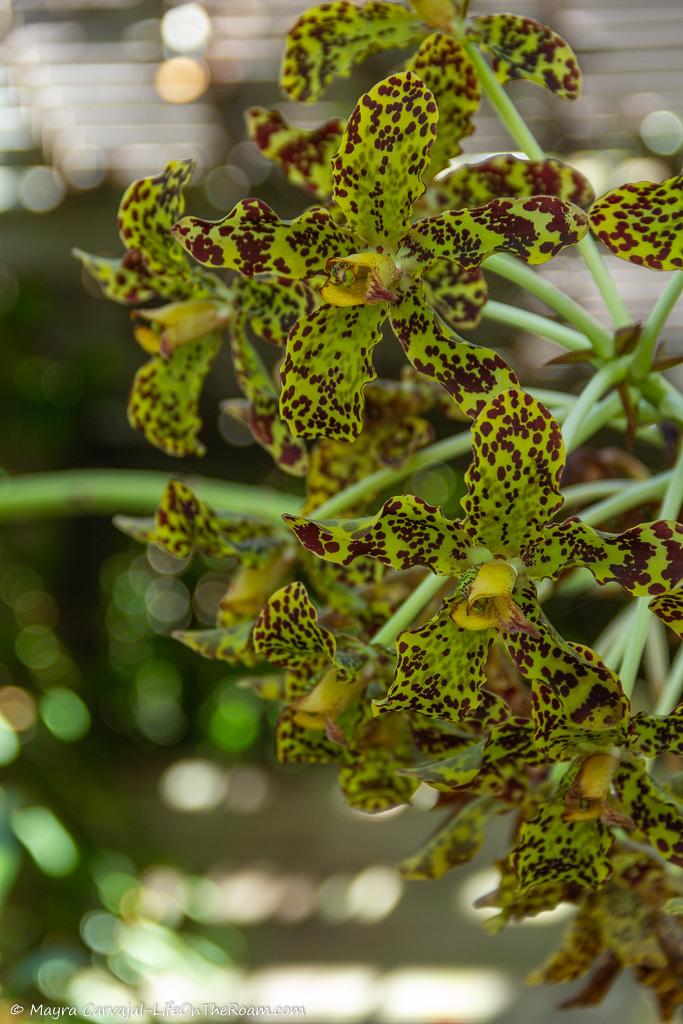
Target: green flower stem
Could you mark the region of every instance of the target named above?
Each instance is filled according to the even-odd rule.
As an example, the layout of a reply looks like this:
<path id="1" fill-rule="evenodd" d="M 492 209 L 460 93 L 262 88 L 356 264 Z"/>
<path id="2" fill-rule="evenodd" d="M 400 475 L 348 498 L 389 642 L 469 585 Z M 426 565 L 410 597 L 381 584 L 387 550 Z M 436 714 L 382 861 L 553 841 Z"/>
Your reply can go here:
<path id="1" fill-rule="evenodd" d="M 591 351 L 591 346 L 584 334 L 548 318 L 511 305 L 489 300 L 483 308 L 482 313 L 483 318 L 490 321 L 521 329 L 546 338 L 573 352 L 580 351 Z"/>
<path id="2" fill-rule="evenodd" d="M 623 487 L 615 494 L 581 511 L 580 516 L 583 521 L 593 526 L 610 519 L 644 503 L 655 500 L 663 493 L 672 480 L 673 471 L 667 471 L 643 481 L 635 482 Z"/>
<path id="3" fill-rule="evenodd" d="M 466 50 L 475 68 L 479 82 L 489 102 L 496 112 L 517 145 L 532 160 L 545 160 L 545 153 L 512 101 L 496 77 L 490 66 L 477 47 L 469 40 L 462 38 L 461 43 Z"/>
<path id="4" fill-rule="evenodd" d="M 648 636 L 651 620 L 648 597 L 637 598 L 636 612 L 621 666 L 620 675 L 624 691 L 628 696 L 632 693 Z M 660 517 L 665 520 L 678 519 L 683 501 L 683 444 L 681 444 L 675 466 L 669 478 L 660 509 Z"/>
<path id="5" fill-rule="evenodd" d="M 675 655 L 671 666 L 666 684 L 655 707 L 655 713 L 659 715 L 665 715 L 670 713 L 679 702 L 683 693 L 683 645 L 681 645 Z"/>
<path id="6" fill-rule="evenodd" d="M 409 626 L 431 599 L 449 582 L 448 578 L 434 575 L 430 573 L 401 605 L 386 623 L 373 636 L 371 643 L 386 646 L 390 645 L 399 633 Z"/>
<path id="7" fill-rule="evenodd" d="M 679 271 L 673 275 L 660 295 L 652 311 L 645 324 L 640 338 L 632 358 L 632 373 L 636 379 L 644 377 L 650 370 L 657 342 L 664 326 L 675 305 L 683 292 L 683 271 Z"/>
<path id="8" fill-rule="evenodd" d="M 462 43 L 474 65 L 479 81 L 484 93 L 517 145 L 532 160 L 542 160 L 546 158 L 546 154 L 527 125 L 480 51 L 469 40 L 463 39 Z M 632 322 L 632 318 L 625 306 L 595 242 L 590 235 L 586 235 L 577 246 L 599 290 L 616 327 L 625 326 Z"/>
<path id="9" fill-rule="evenodd" d="M 630 627 L 629 637 L 624 653 L 620 668 L 620 676 L 623 689 L 628 697 L 632 694 L 637 679 L 638 671 L 647 640 L 650 626 L 651 616 L 649 608 L 649 598 L 641 597 L 636 600 L 635 611 Z"/>
<path id="10" fill-rule="evenodd" d="M 613 340 L 611 332 L 572 299 L 542 276 L 517 259 L 506 254 L 495 254 L 486 260 L 482 266 L 524 289 L 561 315 L 566 320 L 574 325 L 590 342 L 596 355 L 602 358 L 610 358 Z"/>
<path id="11" fill-rule="evenodd" d="M 385 467 L 367 476 L 337 493 L 309 514 L 318 518 L 324 518 L 334 515 L 361 500 L 367 493 L 379 491 L 423 468 L 466 454 L 471 449 L 471 437 L 469 429 L 437 442 L 416 453 L 398 467 Z"/>
<path id="12" fill-rule="evenodd" d="M 683 426 L 683 394 L 677 390 L 671 382 L 660 376 L 657 379 L 662 389 L 662 396 L 660 400 L 658 408 L 662 416 L 675 422 L 680 426 Z"/>
<path id="13" fill-rule="evenodd" d="M 35 516 L 43 518 L 60 516 L 105 515 L 116 513 L 148 513 L 156 510 L 163 490 L 172 473 L 131 470 L 79 469 L 0 478 L 0 522 Z M 248 515 L 258 514 L 274 522 L 280 522 L 283 512 L 297 512 L 299 499 L 267 488 L 226 482 L 200 477 L 183 477 L 202 498 L 221 510 Z"/>
<path id="14" fill-rule="evenodd" d="M 579 505 L 617 493 L 632 486 L 634 480 L 626 479 L 606 478 L 579 484 L 570 485 L 561 490 L 566 505 Z"/>
<path id="15" fill-rule="evenodd" d="M 605 364 L 589 381 L 573 406 L 563 426 L 563 436 L 567 453 L 574 449 L 585 434 L 588 417 L 591 417 L 590 427 L 594 432 L 612 417 L 611 407 L 603 408 L 601 416 L 593 416 L 598 407 L 596 403 L 613 385 L 623 379 L 626 375 L 629 363 L 627 358 L 623 357 Z"/>

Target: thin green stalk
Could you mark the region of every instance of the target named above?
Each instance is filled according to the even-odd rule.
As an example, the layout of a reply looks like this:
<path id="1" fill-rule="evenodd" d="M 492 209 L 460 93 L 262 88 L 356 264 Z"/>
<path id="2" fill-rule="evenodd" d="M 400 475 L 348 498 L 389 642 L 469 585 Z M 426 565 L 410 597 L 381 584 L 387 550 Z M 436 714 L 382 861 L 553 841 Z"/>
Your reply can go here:
<path id="1" fill-rule="evenodd" d="M 149 513 L 155 509 L 171 474 L 166 472 L 134 470 L 78 469 L 0 478 L 0 522 L 22 518 L 113 514 L 117 513 Z M 256 514 L 279 523 L 283 512 L 295 512 L 299 503 L 296 497 L 262 487 L 233 483 L 182 474 L 182 478 L 205 500 L 222 511 L 244 514 Z"/>
<path id="2" fill-rule="evenodd" d="M 629 696 L 633 689 L 647 639 L 651 620 L 648 597 L 639 597 L 637 603 L 633 626 L 622 662 L 620 674 L 624 692 Z M 681 444 L 675 466 L 669 478 L 660 509 L 660 517 L 665 520 L 677 519 L 683 502 L 683 444 Z"/>
<path id="3" fill-rule="evenodd" d="M 619 328 L 628 326 L 633 323 L 633 317 L 625 305 L 618 291 L 596 242 L 589 232 L 577 243 L 577 248 L 594 280 L 613 321 L 615 327 Z"/>
<path id="4" fill-rule="evenodd" d="M 591 342 L 596 355 L 602 358 L 610 358 L 613 340 L 611 332 L 572 299 L 545 278 L 520 261 L 506 254 L 496 254 L 485 260 L 484 267 L 524 289 L 561 315 L 564 319 L 571 323 Z"/>
<path id="5" fill-rule="evenodd" d="M 662 715 L 669 714 L 679 702 L 683 693 L 683 645 L 681 645 L 678 650 L 673 660 L 666 684 L 655 707 L 655 714 Z"/>
<path id="6" fill-rule="evenodd" d="M 584 334 L 546 317 L 500 302 L 489 300 L 483 308 L 482 313 L 483 318 L 490 321 L 521 329 L 533 334 L 539 335 L 555 342 L 569 351 L 591 351 L 591 346 Z"/>
<path id="7" fill-rule="evenodd" d="M 317 518 L 325 518 L 336 514 L 357 503 L 368 493 L 379 491 L 402 479 L 422 469 L 439 462 L 444 462 L 467 453 L 471 447 L 471 438 L 470 431 L 466 430 L 429 446 L 416 453 L 399 467 L 385 467 L 367 476 L 339 492 L 310 513 Z"/>
<path id="8" fill-rule="evenodd" d="M 486 96 L 517 145 L 532 160 L 545 160 L 545 153 L 486 60 L 475 46 L 469 40 L 463 39 L 462 43 L 474 65 L 479 81 Z M 591 273 L 616 326 L 624 326 L 632 323 L 632 318 L 625 306 L 622 299 L 594 241 L 590 235 L 586 235 L 577 247 Z"/>
<path id="9" fill-rule="evenodd" d="M 572 451 L 577 445 L 581 428 L 585 428 L 587 417 L 592 414 L 600 398 L 616 383 L 625 377 L 628 367 L 628 360 L 623 357 L 606 364 L 594 374 L 582 391 L 567 418 L 563 428 L 563 436 L 567 452 Z M 598 421 L 595 428 L 598 429 L 603 424 Z M 605 422 L 612 417 L 607 415 Z"/>
<path id="10" fill-rule="evenodd" d="M 578 505 L 617 493 L 632 485 L 633 480 L 629 479 L 606 478 L 568 486 L 561 491 L 566 505 Z"/>
<path id="11" fill-rule="evenodd" d="M 525 389 L 535 398 L 544 404 L 549 408 L 553 407 L 563 409 L 574 404 L 575 400 L 574 394 L 542 388 L 530 387 Z"/>
<path id="12" fill-rule="evenodd" d="M 573 449 L 584 443 L 600 430 L 612 423 L 622 409 L 621 401 L 617 393 L 614 392 L 595 405 L 578 425 L 574 441 Z"/>
<path id="13" fill-rule="evenodd" d="M 683 271 L 679 271 L 673 275 L 660 295 L 651 313 L 646 322 L 632 358 L 632 374 L 637 378 L 645 376 L 650 370 L 656 346 L 662 330 L 669 316 L 677 302 L 683 292 Z"/>
<path id="14" fill-rule="evenodd" d="M 630 628 L 628 640 L 620 667 L 620 675 L 623 691 L 629 697 L 632 693 L 637 679 L 638 671 L 648 637 L 651 616 L 648 597 L 640 597 L 636 600 L 635 613 Z"/>
<path id="15" fill-rule="evenodd" d="M 662 621 L 657 616 L 652 616 L 648 638 L 645 648 L 644 656 L 645 675 L 653 693 L 659 692 L 664 685 L 668 677 L 670 666 L 670 659 L 668 643 L 667 629 Z"/>
<path id="16" fill-rule="evenodd" d="M 374 635 L 371 642 L 379 645 L 388 646 L 402 630 L 408 627 L 427 604 L 449 580 L 443 577 L 429 574 L 401 605 L 391 617 Z"/>
<path id="17" fill-rule="evenodd" d="M 673 471 L 667 471 L 643 481 L 636 482 L 624 487 L 617 493 L 581 511 L 581 519 L 589 525 L 596 525 L 633 508 L 645 502 L 655 499 L 661 495 L 671 481 Z"/>
<path id="18" fill-rule="evenodd" d="M 532 160 L 545 160 L 545 153 L 507 93 L 499 82 L 486 60 L 479 51 L 470 41 L 463 39 L 461 42 L 474 65 L 478 80 L 487 98 L 519 148 Z"/>

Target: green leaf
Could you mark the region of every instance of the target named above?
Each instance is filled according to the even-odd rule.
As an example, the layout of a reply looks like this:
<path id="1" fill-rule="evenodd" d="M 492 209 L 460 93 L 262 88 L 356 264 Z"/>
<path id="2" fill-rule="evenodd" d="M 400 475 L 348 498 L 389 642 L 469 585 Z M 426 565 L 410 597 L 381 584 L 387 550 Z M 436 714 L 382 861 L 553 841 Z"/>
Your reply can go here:
<path id="1" fill-rule="evenodd" d="M 640 758 L 624 757 L 614 777 L 614 788 L 619 798 L 621 806 L 635 826 L 635 838 L 645 840 L 664 858 L 683 868 L 683 805 L 670 799 L 648 774 L 646 762 Z"/>
<path id="2" fill-rule="evenodd" d="M 674 270 L 683 268 L 683 206 L 681 200 L 683 188 L 683 176 L 676 176 L 661 183 L 643 182 L 626 184 L 601 196 L 589 210 L 591 228 L 614 255 L 633 263 L 654 270 Z"/>
<path id="3" fill-rule="evenodd" d="M 435 138 L 438 115 L 435 99 L 416 74 L 406 71 L 386 78 L 361 97 L 350 117 L 337 154 L 332 163 L 333 183 L 333 198 L 351 229 L 361 238 L 374 245 L 390 244 L 406 232 L 411 222 L 413 207 L 424 191 L 423 177 L 429 165 L 430 151 Z"/>
<path id="4" fill-rule="evenodd" d="M 278 110 L 252 106 L 246 112 L 245 117 L 248 134 L 261 152 L 280 167 L 288 181 L 302 188 L 323 200 L 329 199 L 332 191 L 331 162 L 339 147 L 344 129 L 344 122 L 336 118 L 328 121 L 313 131 L 289 125 Z"/>
<path id="5" fill-rule="evenodd" d="M 229 399 L 221 402 L 221 410 L 244 422 L 250 429 L 255 439 L 284 471 L 295 476 L 305 476 L 308 466 L 308 453 L 305 443 L 294 437 L 279 413 L 279 392 L 256 350 L 247 337 L 246 324 L 242 321 L 233 323 L 230 335 L 230 344 L 237 385 L 245 396 L 245 400 Z"/>
<path id="6" fill-rule="evenodd" d="M 473 18 L 467 26 L 467 36 L 492 55 L 492 66 L 498 78 L 503 82 L 512 79 L 526 79 L 536 83 L 564 98 L 577 99 L 581 93 L 582 78 L 576 56 L 567 42 L 551 29 L 530 18 L 509 14 L 495 14 Z"/>
<path id="7" fill-rule="evenodd" d="M 431 184 L 425 194 L 422 205 L 432 212 L 480 207 L 494 199 L 510 197 L 553 196 L 582 208 L 588 208 L 596 197 L 592 186 L 582 173 L 565 163 L 555 159 L 529 160 L 504 153 L 473 164 L 465 164 Z"/>
<path id="8" fill-rule="evenodd" d="M 519 199 L 495 199 L 476 209 L 451 210 L 419 220 L 400 241 L 398 257 L 405 265 L 422 271 L 439 259 L 451 260 L 464 269 L 472 269 L 497 252 L 509 253 L 532 265 L 545 263 L 565 248 L 576 244 L 587 232 L 587 217 L 581 209 L 553 196 L 542 195 Z"/>
<path id="9" fill-rule="evenodd" d="M 266 203 L 258 199 L 245 199 L 237 204 L 222 220 L 213 222 L 186 216 L 174 228 L 174 236 L 197 262 L 212 267 L 235 269 L 248 277 L 266 273 L 296 280 L 304 280 L 323 273 L 328 259 L 345 255 L 353 249 L 352 238 L 335 223 L 329 211 L 315 206 L 290 221 L 282 221 Z"/>
<path id="10" fill-rule="evenodd" d="M 639 713 L 633 716 L 630 723 L 630 746 L 639 753 L 647 757 L 654 757 L 662 753 L 672 753 L 678 755 L 683 755 L 683 704 L 679 704 L 670 714 L 662 716 Z"/>
<path id="11" fill-rule="evenodd" d="M 661 596 L 670 590 L 683 580 L 683 525 L 672 521 L 660 521 L 639 525 L 621 534 L 611 534 L 598 531 L 576 518 L 571 518 L 560 524 L 546 527 L 538 541 L 530 544 L 521 554 L 530 575 L 538 578 L 555 576 L 568 567 L 587 567 L 599 583 L 617 583 L 631 594 L 638 596 Z"/>
<path id="12" fill-rule="evenodd" d="M 324 305 L 298 320 L 289 335 L 285 360 L 281 371 L 282 383 L 280 398 L 281 415 L 295 436 L 312 437 L 320 436 L 349 441 L 357 437 L 362 428 L 364 403 L 362 390 L 377 377 L 372 362 L 373 347 L 381 340 L 386 311 L 382 305 L 333 306 Z"/>
<path id="13" fill-rule="evenodd" d="M 475 417 L 491 395 L 518 384 L 516 376 L 499 355 L 490 349 L 473 345 L 456 335 L 443 329 L 434 313 L 429 306 L 422 285 L 416 281 L 411 287 L 403 291 L 401 301 L 390 306 L 391 325 L 408 358 L 417 371 L 441 384 L 451 396 L 463 414 L 470 417 Z"/>
<path id="14" fill-rule="evenodd" d="M 468 495 L 461 500 L 467 519 L 466 529 L 474 545 L 486 546 L 494 556 L 517 557 L 524 544 L 539 536 L 542 528 L 563 505 L 560 483 L 565 461 L 564 446 L 560 427 L 546 408 L 524 390 L 507 390 L 495 396 L 484 406 L 472 427 L 472 459 L 465 476 Z"/>
<path id="15" fill-rule="evenodd" d="M 154 280 L 140 258 L 140 253 L 129 253 L 123 258 L 113 259 L 96 256 L 75 248 L 72 253 L 82 264 L 84 268 L 99 284 L 104 295 L 110 300 L 127 305 L 138 305 L 155 298 L 157 294 Z"/>
<path id="16" fill-rule="evenodd" d="M 319 99 L 335 77 L 348 77 L 356 64 L 378 51 L 406 46 L 425 32 L 422 24 L 413 14 L 398 4 L 374 0 L 359 6 L 347 0 L 333 0 L 310 9 L 300 16 L 290 30 L 286 39 L 280 82 L 285 93 L 293 99 L 310 102 Z"/>
<path id="17" fill-rule="evenodd" d="M 481 96 L 479 83 L 474 66 L 462 45 L 450 35 L 435 33 L 425 39 L 415 54 L 406 64 L 406 69 L 416 73 L 437 102 L 438 110 L 438 127 L 437 136 L 430 153 L 429 178 L 433 177 L 447 166 L 452 158 L 462 152 L 460 141 L 474 132 L 473 118 L 479 107 Z"/>
<path id="18" fill-rule="evenodd" d="M 498 809 L 496 802 L 485 797 L 473 800 L 454 815 L 449 815 L 425 846 L 414 855 L 402 861 L 399 867 L 402 876 L 408 879 L 431 880 L 441 878 L 450 870 L 473 859 L 481 847 L 484 837 L 484 829 L 491 817 Z"/>
<path id="19" fill-rule="evenodd" d="M 435 308 L 452 330 L 465 330 L 475 328 L 481 320 L 481 311 L 488 300 L 488 288 L 481 269 L 465 270 L 448 261 L 437 261 L 424 273 L 423 280 L 426 302 Z"/>
<path id="20" fill-rule="evenodd" d="M 467 567 L 467 544 L 460 522 L 446 520 L 439 509 L 412 494 L 389 498 L 375 516 L 361 519 L 314 521 L 303 517 L 286 514 L 283 519 L 303 546 L 317 556 L 345 566 L 358 557 L 369 557 L 395 569 L 404 569 L 419 565 L 426 567 L 441 575 L 456 575 Z"/>
<path id="21" fill-rule="evenodd" d="M 193 342 L 178 347 L 167 358 L 158 354 L 138 370 L 133 381 L 128 403 L 128 419 L 131 426 L 143 433 L 148 441 L 166 454 L 174 457 L 199 456 L 204 455 L 205 447 L 197 438 L 202 426 L 198 405 L 204 381 L 220 348 L 221 338 L 220 333 L 212 333 Z"/>
<path id="22" fill-rule="evenodd" d="M 517 844 L 512 852 L 511 857 L 521 893 L 545 883 L 572 883 L 588 889 L 599 889 L 610 875 L 611 869 L 608 857 L 612 844 L 612 838 L 608 828 L 596 819 L 585 821 L 564 821 L 564 801 L 559 798 L 542 804 L 534 817 L 522 823 L 519 830 Z"/>
<path id="23" fill-rule="evenodd" d="M 293 582 L 282 588 L 272 595 L 260 614 L 254 630 L 254 647 L 256 652 L 272 664 L 294 670 L 304 667 L 314 670 L 336 662 L 336 642 L 333 634 L 319 625 L 317 610 L 311 601 L 302 582 Z"/>
<path id="24" fill-rule="evenodd" d="M 451 620 L 451 609 L 455 599 L 449 599 L 435 616 L 419 628 L 401 633 L 396 641 L 397 663 L 394 680 L 384 700 L 374 702 L 379 711 L 414 711 L 426 716 L 456 721 L 469 717 L 478 707 L 482 699 L 481 690 L 486 684 L 485 668 L 488 652 L 495 637 L 494 630 L 462 630 Z"/>

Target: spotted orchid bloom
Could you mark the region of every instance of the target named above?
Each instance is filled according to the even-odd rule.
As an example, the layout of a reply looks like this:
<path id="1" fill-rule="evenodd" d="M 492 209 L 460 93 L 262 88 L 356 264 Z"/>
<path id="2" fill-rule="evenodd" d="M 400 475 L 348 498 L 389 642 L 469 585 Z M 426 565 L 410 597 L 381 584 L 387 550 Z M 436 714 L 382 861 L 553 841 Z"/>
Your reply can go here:
<path id="1" fill-rule="evenodd" d="M 581 209 L 549 196 L 493 201 L 477 209 L 446 212 L 411 223 L 413 206 L 424 191 L 423 177 L 436 131 L 437 111 L 433 97 L 415 73 L 407 72 L 387 78 L 362 97 L 350 118 L 333 164 L 333 195 L 336 213 L 315 206 L 291 222 L 283 221 L 263 202 L 252 199 L 241 202 L 219 223 L 190 217 L 182 219 L 173 231 L 194 258 L 207 266 L 230 267 L 249 277 L 267 272 L 320 284 L 321 306 L 298 320 L 290 332 L 282 372 L 281 413 L 295 435 L 353 439 L 362 428 L 363 388 L 376 377 L 371 356 L 387 319 L 414 368 L 443 385 L 466 416 L 475 416 L 490 394 L 516 384 L 516 377 L 497 353 L 471 345 L 444 328 L 427 301 L 421 276 L 437 261 L 451 261 L 464 270 L 475 268 L 493 253 L 504 249 L 533 264 L 543 263 L 584 236 L 587 221 Z"/>
<path id="2" fill-rule="evenodd" d="M 372 814 L 407 802 L 418 782 L 397 773 L 397 769 L 411 762 L 413 747 L 408 722 L 400 716 L 388 716 L 383 723 L 374 718 L 364 691 L 382 672 L 377 653 L 349 634 L 336 635 L 320 624 L 317 610 L 310 599 L 303 584 L 296 582 L 282 588 L 273 594 L 261 612 L 254 630 L 254 647 L 257 654 L 272 664 L 285 670 L 283 693 L 284 706 L 276 726 L 276 754 L 281 763 L 338 763 L 340 787 L 350 805 Z"/>
<path id="3" fill-rule="evenodd" d="M 523 818 L 510 862 L 520 894 L 539 886 L 563 884 L 594 888 L 610 876 L 610 856 L 615 828 L 625 829 L 641 842 L 651 845 L 661 857 L 683 867 L 683 812 L 678 802 L 649 775 L 645 758 L 667 753 L 681 755 L 683 704 L 666 716 L 635 714 L 625 719 L 618 746 L 600 747 L 605 737 L 592 737 L 598 744 L 592 751 L 583 736 L 584 750 L 578 753 L 558 738 L 563 723 L 557 715 L 558 736 L 551 750 L 537 746 L 532 720 L 509 715 L 486 725 L 482 736 L 473 735 L 447 755 L 404 771 L 452 798 L 478 801 L 479 832 L 491 816 L 517 808 Z M 528 770 L 572 758 L 555 794 L 549 795 L 547 786 L 536 781 Z M 459 828 L 457 817 L 433 838 L 437 848 L 442 851 L 448 846 L 450 829 Z"/>
<path id="4" fill-rule="evenodd" d="M 422 43 L 413 60 L 422 64 L 419 70 L 438 75 L 447 46 L 458 56 L 458 67 L 450 79 L 451 89 L 443 89 L 447 105 L 442 116 L 460 111 L 461 116 L 471 117 L 479 106 L 479 91 L 475 68 L 463 43 L 470 43 L 491 54 L 495 73 L 501 81 L 522 78 L 536 83 L 564 98 L 575 99 L 580 95 L 582 80 L 576 57 L 568 43 L 552 30 L 532 19 L 511 14 L 499 14 L 468 17 L 469 0 L 411 0 L 408 7 L 383 0 L 374 0 L 358 5 L 348 0 L 333 0 L 311 8 L 300 16 L 288 33 L 281 74 L 281 87 L 293 99 L 311 102 L 319 99 L 335 78 L 349 76 L 355 65 L 373 54 L 386 49 L 406 48 L 415 43 Z"/>
<path id="5" fill-rule="evenodd" d="M 198 436 L 202 426 L 198 405 L 204 382 L 218 353 L 226 330 L 241 335 L 234 343 L 240 387 L 245 393 L 250 424 L 256 424 L 275 460 L 288 472 L 305 473 L 305 451 L 284 427 L 277 425 L 277 392 L 272 382 L 269 387 L 255 356 L 249 361 L 248 341 L 241 327 L 247 316 L 252 330 L 275 345 L 282 345 L 293 322 L 313 307 L 313 296 L 305 286 L 278 278 L 253 283 L 240 279 L 227 283 L 190 261 L 171 233 L 172 226 L 185 210 L 184 191 L 192 177 L 194 162 L 170 161 L 159 175 L 134 181 L 125 192 L 118 210 L 118 231 L 126 251 L 120 259 L 103 258 L 75 250 L 85 269 L 99 284 L 106 297 L 129 308 L 160 299 L 164 304 L 133 311 L 135 339 L 150 359 L 135 375 L 128 402 L 128 420 L 152 444 L 172 457 L 200 456 L 206 451 Z"/>
<path id="6" fill-rule="evenodd" d="M 565 897 L 577 905 L 577 912 L 570 924 L 560 946 L 543 965 L 528 976 L 527 983 L 534 985 L 571 982 L 591 972 L 584 985 L 559 1008 L 577 1009 L 596 1005 L 601 1002 L 622 970 L 631 969 L 639 983 L 652 990 L 659 1004 L 660 1020 L 670 1021 L 683 1003 L 683 981 L 680 968 L 680 951 L 683 940 L 678 908 L 683 894 L 680 878 L 672 874 L 661 862 L 642 852 L 617 845 L 612 855 L 613 874 L 599 890 L 583 890 L 579 893 L 568 892 Z"/>
<path id="7" fill-rule="evenodd" d="M 512 389 L 497 395 L 486 405 L 472 427 L 473 455 L 466 476 L 467 494 L 463 501 L 464 519 L 449 522 L 437 508 L 410 494 L 389 499 L 375 517 L 318 523 L 298 516 L 285 516 L 300 542 L 317 556 L 345 566 L 362 554 L 398 570 L 420 565 L 456 581 L 455 590 L 438 613 L 424 625 L 400 635 L 397 641 L 397 667 L 393 685 L 378 710 L 411 709 L 436 717 L 463 719 L 478 706 L 488 651 L 497 636 L 524 677 L 531 682 L 536 745 L 550 756 L 578 747 L 623 741 L 628 720 L 628 703 L 615 676 L 591 649 L 562 640 L 539 607 L 535 582 L 572 566 L 586 566 L 600 583 L 615 582 L 631 594 L 656 596 L 683 579 L 683 525 L 663 521 L 641 525 L 616 536 L 599 532 L 575 517 L 557 525 L 552 521 L 563 505 L 559 487 L 565 460 L 561 429 L 544 406 L 522 391 Z"/>
<path id="8" fill-rule="evenodd" d="M 601 196 L 590 209 L 590 221 L 592 229 L 613 254 L 629 262 L 655 270 L 670 271 L 683 269 L 683 174 L 658 183 L 645 181 L 626 184 Z"/>
<path id="9" fill-rule="evenodd" d="M 252 634 L 255 621 L 270 593 L 291 575 L 297 554 L 281 529 L 252 515 L 242 516 L 217 513 L 182 481 L 171 480 L 165 489 L 154 517 L 141 519 L 122 516 L 115 517 L 117 527 L 137 541 L 156 545 L 178 559 L 189 559 L 195 552 L 212 559 L 229 560 L 236 564 L 236 570 L 219 605 L 216 627 L 210 630 L 182 630 L 173 635 L 199 654 L 234 664 L 252 665 L 259 662 L 253 651 Z"/>
<path id="10" fill-rule="evenodd" d="M 449 210 L 478 208 L 495 199 L 553 196 L 585 209 L 593 203 L 595 194 L 588 180 L 576 169 L 556 159 L 528 160 L 509 154 L 501 154 L 473 164 L 466 164 L 430 182 L 413 210 L 416 215 L 436 214 Z M 333 188 L 331 160 L 339 148 L 344 132 L 344 122 L 334 118 L 313 131 L 287 124 L 280 111 L 254 107 L 247 111 L 246 122 L 248 133 L 263 155 L 275 163 L 290 182 L 326 202 L 331 202 Z M 487 283 L 481 267 L 464 269 L 449 260 L 437 260 L 422 275 L 427 301 L 453 330 L 468 330 L 477 326 L 488 297 Z M 423 77 L 426 86 L 437 98 L 440 114 L 437 142 L 443 139 L 443 110 L 438 81 Z M 435 165 L 433 146 L 430 174 Z"/>

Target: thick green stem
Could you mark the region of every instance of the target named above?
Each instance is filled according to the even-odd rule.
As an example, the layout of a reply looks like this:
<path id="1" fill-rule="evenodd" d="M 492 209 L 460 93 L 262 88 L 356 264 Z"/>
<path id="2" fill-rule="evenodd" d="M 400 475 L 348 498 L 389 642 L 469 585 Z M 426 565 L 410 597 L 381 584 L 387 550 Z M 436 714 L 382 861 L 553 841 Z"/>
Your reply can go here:
<path id="1" fill-rule="evenodd" d="M 532 160 L 544 160 L 546 154 L 527 125 L 480 51 L 469 40 L 462 40 L 464 45 L 474 65 L 482 90 L 519 148 Z M 598 249 L 596 244 L 590 235 L 586 235 L 579 244 L 578 248 L 599 290 L 617 328 L 630 324 L 632 319 L 621 298 Z"/>
<path id="2" fill-rule="evenodd" d="M 146 513 L 156 510 L 163 490 L 172 474 L 166 472 L 130 470 L 79 469 L 0 478 L 0 522 L 21 518 L 112 514 L 117 512 Z M 220 510 L 249 515 L 254 513 L 279 523 L 283 512 L 295 512 L 299 503 L 297 498 L 267 488 L 233 483 L 182 474 L 182 478 L 205 500 Z"/>
<path id="3" fill-rule="evenodd" d="M 683 292 L 683 271 L 679 271 L 673 275 L 660 295 L 652 311 L 645 324 L 640 338 L 632 359 L 632 372 L 635 378 L 640 378 L 646 375 L 650 370 L 656 346 L 662 330 L 669 316 L 677 302 Z"/>
<path id="4" fill-rule="evenodd" d="M 482 266 L 511 281 L 524 289 L 561 315 L 566 320 L 574 325 L 591 343 L 596 355 L 606 359 L 610 357 L 613 337 L 610 332 L 577 303 L 546 279 L 515 258 L 505 254 L 497 254 L 488 258 Z"/>
<path id="5" fill-rule="evenodd" d="M 571 452 L 585 435 L 586 422 L 589 415 L 593 414 L 599 399 L 616 383 L 625 377 L 628 367 L 628 360 L 623 357 L 606 364 L 594 374 L 582 391 L 567 418 L 563 428 L 563 436 L 567 452 Z M 611 418 L 611 409 L 608 407 L 603 410 L 604 416 L 604 421 L 599 418 L 595 420 L 594 431 L 598 429 Z"/>
<path id="6" fill-rule="evenodd" d="M 391 617 L 374 635 L 371 642 L 379 645 L 388 646 L 402 630 L 408 627 L 427 604 L 449 580 L 446 578 L 429 574 L 401 605 Z"/>
<path id="7" fill-rule="evenodd" d="M 555 342 L 569 351 L 591 351 L 591 346 L 584 334 L 548 318 L 511 305 L 489 300 L 483 308 L 482 313 L 483 318 L 490 321 L 521 329 L 533 334 L 539 335 Z"/>

